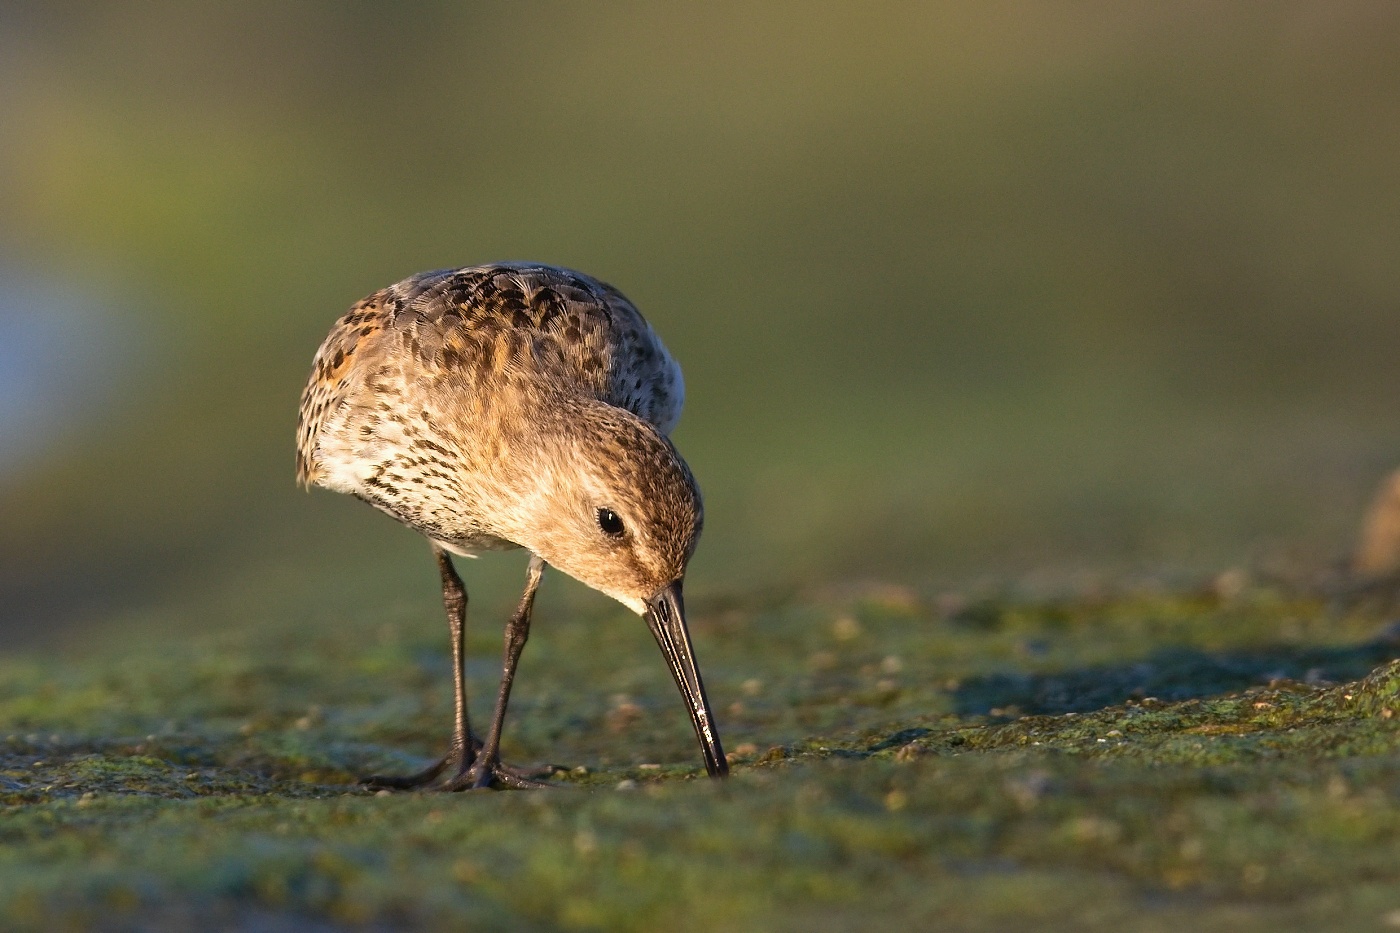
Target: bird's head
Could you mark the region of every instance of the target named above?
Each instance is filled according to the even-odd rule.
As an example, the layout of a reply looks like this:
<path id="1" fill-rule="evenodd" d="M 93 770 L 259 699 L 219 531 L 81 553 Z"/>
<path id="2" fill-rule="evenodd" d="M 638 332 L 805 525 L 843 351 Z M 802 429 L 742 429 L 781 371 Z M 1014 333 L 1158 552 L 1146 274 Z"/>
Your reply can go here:
<path id="1" fill-rule="evenodd" d="M 701 495 L 690 469 L 670 441 L 653 426 L 627 411 L 600 403 L 564 404 L 549 415 L 559 420 L 554 430 L 542 432 L 550 446 L 534 458 L 529 526 L 513 538 L 552 565 L 645 617 L 685 699 L 711 775 L 725 774 L 727 767 L 694 658 L 684 614 L 682 583 L 688 561 L 693 554 L 704 522 Z"/>
<path id="2" fill-rule="evenodd" d="M 699 537 L 703 519 L 702 498 L 690 470 L 672 444 L 651 425 L 623 410 L 601 405 L 583 408 L 564 429 L 551 435 L 559 444 L 546 468 L 548 476 L 536 476 L 549 516 L 538 524 L 533 541 L 522 542 L 554 566 L 643 615 L 656 593 L 681 580 Z"/>

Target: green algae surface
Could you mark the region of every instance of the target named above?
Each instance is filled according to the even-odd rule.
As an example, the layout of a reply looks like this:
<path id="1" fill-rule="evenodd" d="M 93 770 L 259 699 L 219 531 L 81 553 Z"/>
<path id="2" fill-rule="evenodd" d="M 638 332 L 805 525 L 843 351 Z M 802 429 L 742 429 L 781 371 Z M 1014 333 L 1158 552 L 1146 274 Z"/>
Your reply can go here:
<path id="1" fill-rule="evenodd" d="M 370 612 L 298 627 L 250 624 L 230 635 L 154 635 L 141 644 L 6 660 L 0 667 L 0 924 L 6 929 L 757 929 L 1124 930 L 1384 929 L 1400 927 L 1400 668 L 1383 614 L 1338 608 L 1307 595 L 1249 585 L 1043 597 L 936 595 L 883 588 L 694 603 L 696 643 L 735 773 L 727 782 L 706 781 L 679 698 L 643 626 L 625 613 L 544 613 L 526 652 L 507 728 L 507 758 L 552 767 L 557 789 L 530 792 L 374 793 L 353 783 L 360 773 L 415 768 L 441 747 L 450 721 L 445 625 L 434 617 L 383 625 Z M 474 696 L 489 696 L 499 631 L 474 617 L 470 645 Z"/>

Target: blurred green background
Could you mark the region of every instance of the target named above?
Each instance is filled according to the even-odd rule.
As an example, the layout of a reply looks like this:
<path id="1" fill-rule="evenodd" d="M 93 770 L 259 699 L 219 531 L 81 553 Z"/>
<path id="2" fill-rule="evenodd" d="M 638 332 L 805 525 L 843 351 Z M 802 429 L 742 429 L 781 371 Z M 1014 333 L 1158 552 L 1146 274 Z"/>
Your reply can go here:
<path id="1" fill-rule="evenodd" d="M 1400 341 L 1400 6 L 1378 0 L 887 4 L 165 3 L 0 5 L 0 637 L 10 644 L 165 614 L 172 624 L 208 629 L 253 613 L 332 618 L 341 610 L 429 612 L 435 575 L 421 540 L 347 498 L 293 488 L 292 437 L 298 395 L 315 348 L 333 320 L 358 297 L 415 271 L 517 257 L 573 266 L 616 284 L 642 308 L 684 366 L 690 396 L 677 440 L 707 492 L 707 526 L 687 591 L 711 599 L 871 579 L 927 588 L 992 577 L 1209 571 L 1241 562 L 1323 566 L 1344 552 L 1373 483 L 1400 460 L 1395 354 Z M 467 569 L 474 596 L 503 607 L 517 588 L 521 562 L 493 557 Z M 562 598 L 602 611 L 596 598 L 564 586 Z"/>

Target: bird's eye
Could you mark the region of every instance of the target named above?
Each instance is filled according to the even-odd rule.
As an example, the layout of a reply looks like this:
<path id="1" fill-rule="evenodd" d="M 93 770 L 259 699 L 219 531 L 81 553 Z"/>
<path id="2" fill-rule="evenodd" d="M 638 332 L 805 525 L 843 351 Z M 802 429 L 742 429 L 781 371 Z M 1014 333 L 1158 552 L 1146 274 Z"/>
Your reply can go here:
<path id="1" fill-rule="evenodd" d="M 596 513 L 599 527 L 606 534 L 611 537 L 621 537 L 625 530 L 622 520 L 613 510 L 606 508 L 599 508 Z"/>

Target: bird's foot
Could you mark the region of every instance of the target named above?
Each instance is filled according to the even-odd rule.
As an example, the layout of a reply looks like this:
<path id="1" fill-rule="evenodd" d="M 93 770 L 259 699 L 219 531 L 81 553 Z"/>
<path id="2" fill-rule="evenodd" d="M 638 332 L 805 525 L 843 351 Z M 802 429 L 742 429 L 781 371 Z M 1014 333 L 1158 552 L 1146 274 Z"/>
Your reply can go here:
<path id="1" fill-rule="evenodd" d="M 489 767 L 478 767 L 477 759 L 482 743 L 473 736 L 471 742 L 471 755 L 467 755 L 459 748 L 453 750 L 422 771 L 409 775 L 371 775 L 357 782 L 369 788 L 394 790 L 424 789 L 448 792 L 495 787 L 515 789 L 534 789 L 555 786 L 536 779 L 552 773 L 552 767 L 525 769 L 505 765 L 496 759 Z M 444 771 L 450 776 L 444 780 L 439 780 Z"/>
<path id="2" fill-rule="evenodd" d="M 541 789 L 555 786 L 537 779 L 552 772 L 552 768 L 523 769 L 505 765 L 497 759 L 490 762 L 478 761 L 459 770 L 455 776 L 441 784 L 437 789 L 450 792 L 493 788 L 520 789 Z"/>

